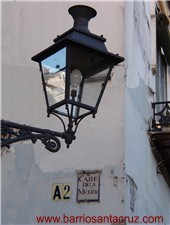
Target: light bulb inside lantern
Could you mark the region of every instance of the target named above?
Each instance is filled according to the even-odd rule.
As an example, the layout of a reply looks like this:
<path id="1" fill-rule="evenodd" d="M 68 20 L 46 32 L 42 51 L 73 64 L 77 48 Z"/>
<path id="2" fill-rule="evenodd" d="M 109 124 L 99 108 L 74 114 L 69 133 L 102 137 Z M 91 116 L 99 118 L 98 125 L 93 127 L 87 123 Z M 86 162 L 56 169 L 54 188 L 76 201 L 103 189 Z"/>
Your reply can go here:
<path id="1" fill-rule="evenodd" d="M 70 77 L 70 84 L 72 88 L 72 89 L 77 90 L 77 89 L 81 82 L 82 78 L 82 74 L 80 70 L 79 69 L 75 69 L 71 72 Z"/>
<path id="2" fill-rule="evenodd" d="M 82 74 L 80 70 L 79 69 L 75 69 L 71 72 L 70 77 L 70 81 L 71 91 L 71 95 L 73 98 L 74 99 L 77 95 L 77 90 L 81 82 L 82 78 Z"/>

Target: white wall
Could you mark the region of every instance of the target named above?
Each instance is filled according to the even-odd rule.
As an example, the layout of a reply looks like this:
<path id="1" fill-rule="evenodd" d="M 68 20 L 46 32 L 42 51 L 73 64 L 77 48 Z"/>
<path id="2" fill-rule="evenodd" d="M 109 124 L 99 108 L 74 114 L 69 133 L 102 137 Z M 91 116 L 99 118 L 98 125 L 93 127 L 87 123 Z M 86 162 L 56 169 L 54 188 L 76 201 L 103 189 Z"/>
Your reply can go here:
<path id="1" fill-rule="evenodd" d="M 83 121 L 78 130 L 76 139 L 68 151 L 63 140 L 61 149 L 58 153 L 53 154 L 45 150 L 44 146 L 40 143 L 33 145 L 28 142 L 14 145 L 11 151 L 5 154 L 2 161 L 2 224 L 36 224 L 35 217 L 39 215 L 49 216 L 53 216 L 65 214 L 74 215 L 110 215 L 110 213 L 117 215 L 122 215 L 123 211 L 123 140 L 123 124 L 124 80 L 125 74 L 123 66 L 117 66 L 114 71 L 114 76 L 108 85 L 100 106 L 96 119 L 87 118 Z M 40 76 L 37 63 L 31 61 L 31 57 L 40 51 L 52 44 L 53 39 L 59 34 L 61 34 L 72 27 L 73 21 L 67 11 L 69 7 L 75 4 L 75 2 L 2 2 L 2 118 L 9 120 L 27 124 L 34 126 L 48 128 L 53 130 L 62 131 L 62 127 L 57 118 L 46 118 L 45 102 L 41 85 Z M 123 2 L 80 2 L 94 7 L 99 14 L 90 23 L 90 31 L 99 35 L 103 34 L 107 40 L 106 44 L 110 52 L 118 53 L 122 56 L 124 55 L 123 36 L 124 38 L 123 19 L 124 11 Z M 102 170 L 100 186 L 101 192 L 100 203 L 76 203 L 77 179 L 77 172 L 80 170 Z M 64 202 L 51 202 L 51 183 L 71 183 L 72 189 L 71 200 Z"/>
<path id="2" fill-rule="evenodd" d="M 157 164 L 151 150 L 147 133 L 151 119 L 152 114 L 151 109 L 151 103 L 153 100 L 153 91 L 154 91 L 150 85 L 150 81 L 154 82 L 155 76 L 152 75 L 151 70 L 151 48 L 152 44 L 151 31 L 152 27 L 151 26 L 150 8 L 151 4 L 150 2 L 126 2 L 125 5 L 125 39 L 126 47 L 125 45 L 126 70 L 127 74 L 126 79 L 125 104 L 125 171 L 128 176 L 127 179 L 128 184 L 126 187 L 125 212 L 124 210 L 125 215 L 137 215 L 141 217 L 144 216 L 163 216 L 164 218 L 165 224 L 169 224 L 170 200 L 170 190 L 163 176 L 157 174 L 157 170 L 156 168 Z M 130 207 L 130 201 L 134 202 L 134 206 L 133 211 Z M 135 197 L 130 194 L 130 189 L 133 188 Z M 131 180 L 132 184 L 128 181 Z"/>

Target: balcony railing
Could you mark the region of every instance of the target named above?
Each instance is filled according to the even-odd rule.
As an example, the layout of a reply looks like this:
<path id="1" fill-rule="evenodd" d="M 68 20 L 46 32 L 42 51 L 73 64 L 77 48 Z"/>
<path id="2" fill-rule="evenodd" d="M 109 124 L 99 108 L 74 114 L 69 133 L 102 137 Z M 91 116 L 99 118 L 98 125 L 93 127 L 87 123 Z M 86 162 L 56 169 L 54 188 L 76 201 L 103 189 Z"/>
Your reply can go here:
<path id="1" fill-rule="evenodd" d="M 156 102 L 152 103 L 153 113 L 152 125 L 152 129 L 161 130 L 162 130 L 163 127 L 170 127 L 170 101 L 165 101 L 163 102 Z"/>
<path id="2" fill-rule="evenodd" d="M 170 101 L 165 101 L 163 102 L 156 102 L 152 103 L 153 113 L 152 123 L 152 127 L 149 132 L 150 139 L 152 151 L 156 158 L 158 163 L 157 167 L 157 171 L 159 174 L 163 174 L 166 180 L 170 187 Z"/>

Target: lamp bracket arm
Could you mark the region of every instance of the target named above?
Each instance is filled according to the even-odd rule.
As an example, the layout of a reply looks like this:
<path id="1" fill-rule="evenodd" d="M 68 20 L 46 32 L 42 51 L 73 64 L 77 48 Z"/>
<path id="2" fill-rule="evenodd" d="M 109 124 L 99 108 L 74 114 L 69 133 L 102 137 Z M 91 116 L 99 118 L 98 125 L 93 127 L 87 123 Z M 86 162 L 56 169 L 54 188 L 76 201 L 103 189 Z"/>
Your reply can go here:
<path id="1" fill-rule="evenodd" d="M 10 145 L 14 143 L 22 141 L 31 140 L 33 144 L 35 144 L 37 140 L 41 140 L 41 141 L 45 146 L 45 148 L 51 152 L 58 152 L 61 146 L 60 141 L 58 138 L 58 137 L 62 138 L 66 138 L 65 137 L 64 133 L 60 132 L 53 131 L 51 130 L 34 127 L 20 124 L 4 120 L 1 120 L 1 148 L 5 147 L 10 148 Z"/>

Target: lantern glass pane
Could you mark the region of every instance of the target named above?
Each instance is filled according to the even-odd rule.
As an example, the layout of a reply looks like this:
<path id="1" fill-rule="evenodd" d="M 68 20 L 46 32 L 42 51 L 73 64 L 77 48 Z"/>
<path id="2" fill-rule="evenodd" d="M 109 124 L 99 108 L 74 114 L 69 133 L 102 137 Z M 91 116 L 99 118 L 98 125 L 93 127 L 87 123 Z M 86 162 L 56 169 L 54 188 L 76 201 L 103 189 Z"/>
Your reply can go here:
<path id="1" fill-rule="evenodd" d="M 107 76 L 109 68 L 105 70 L 98 73 L 94 76 L 87 78 L 84 80 L 84 84 L 83 89 L 81 103 L 95 107 L 98 99 L 103 88 L 103 86 Z"/>
<path id="2" fill-rule="evenodd" d="M 65 77 L 66 71 L 65 73 L 66 67 L 66 48 L 63 48 L 54 54 L 43 60 L 41 63 L 42 68 L 43 72 L 44 79 L 46 92 L 47 94 L 48 102 L 49 106 L 50 106 L 61 101 L 65 99 Z"/>
<path id="3" fill-rule="evenodd" d="M 72 99 L 72 97 L 75 94 L 74 101 L 80 103 L 87 105 L 91 107 L 96 108 L 96 104 L 102 90 L 103 86 L 102 86 L 105 81 L 108 74 L 108 71 L 112 65 L 112 64 L 106 55 L 93 49 L 76 45 L 72 46 L 71 47 L 71 55 L 70 59 L 71 63 L 71 69 L 70 78 L 73 73 L 73 84 L 70 84 L 70 99 Z M 75 93 L 74 92 L 72 96 L 72 90 L 77 93 Z"/>

